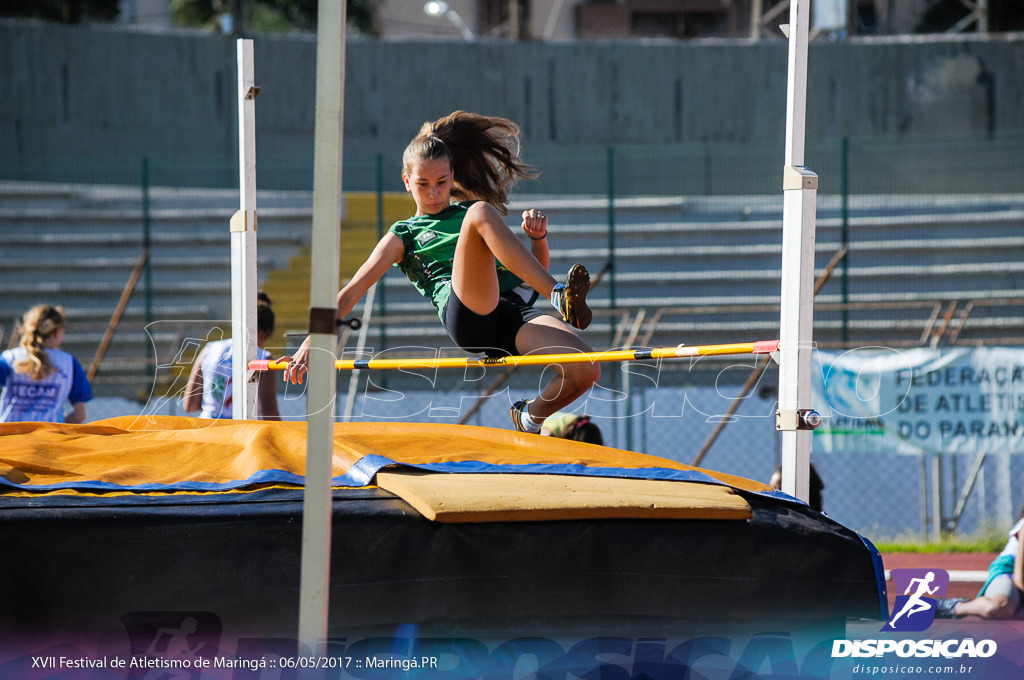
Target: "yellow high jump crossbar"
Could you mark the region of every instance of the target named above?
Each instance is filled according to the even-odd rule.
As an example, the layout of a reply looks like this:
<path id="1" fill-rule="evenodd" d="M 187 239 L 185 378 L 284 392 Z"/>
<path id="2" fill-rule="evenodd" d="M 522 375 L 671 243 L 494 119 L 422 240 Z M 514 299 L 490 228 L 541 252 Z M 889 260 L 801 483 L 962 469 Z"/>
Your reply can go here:
<path id="1" fill-rule="evenodd" d="M 479 366 L 520 366 L 574 363 L 594 363 L 686 358 L 717 355 L 770 354 L 778 350 L 780 340 L 770 340 L 742 343 L 667 347 L 627 350 L 549 354 L 537 354 L 497 357 L 429 357 L 423 358 L 335 360 L 335 368 L 339 370 L 453 368 Z M 283 370 L 289 365 L 289 359 L 250 360 L 249 369 L 256 372 Z"/>

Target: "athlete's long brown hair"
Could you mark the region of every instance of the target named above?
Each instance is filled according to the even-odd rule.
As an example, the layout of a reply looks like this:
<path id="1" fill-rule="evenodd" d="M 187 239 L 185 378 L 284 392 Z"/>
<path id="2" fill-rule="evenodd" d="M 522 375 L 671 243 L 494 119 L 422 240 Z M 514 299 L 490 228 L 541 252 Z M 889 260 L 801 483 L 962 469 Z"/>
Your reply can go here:
<path id="1" fill-rule="evenodd" d="M 436 121 L 424 123 L 419 132 L 403 152 L 403 171 L 409 173 L 415 161 L 445 159 L 451 163 L 453 180 L 451 194 L 455 200 L 479 199 L 491 204 L 503 215 L 507 215 L 508 190 L 520 178 L 532 179 L 538 175 L 535 169 L 520 160 L 519 126 L 511 120 L 461 111 L 456 111 Z"/>
<path id="2" fill-rule="evenodd" d="M 22 322 L 20 345 L 27 353 L 26 358 L 14 364 L 14 369 L 20 373 L 27 373 L 33 380 L 39 380 L 51 374 L 54 369 L 45 348 L 45 342 L 50 336 L 65 325 L 65 311 L 63 307 L 41 304 L 30 309 L 24 316 Z"/>

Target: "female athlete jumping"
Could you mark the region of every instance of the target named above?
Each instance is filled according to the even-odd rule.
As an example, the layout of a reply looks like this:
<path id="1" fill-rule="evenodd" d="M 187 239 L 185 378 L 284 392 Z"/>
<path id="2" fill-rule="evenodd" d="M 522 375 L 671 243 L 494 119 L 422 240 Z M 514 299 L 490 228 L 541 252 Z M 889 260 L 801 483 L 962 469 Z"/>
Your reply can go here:
<path id="1" fill-rule="evenodd" d="M 392 265 L 397 265 L 423 295 L 431 299 L 448 334 L 465 351 L 495 355 L 591 351 L 574 329 L 586 329 L 593 316 L 585 300 L 591 281 L 583 265 L 573 265 L 564 284 L 558 282 L 549 274 L 548 219 L 534 208 L 522 213 L 522 228 L 532 243 L 529 250 L 502 219 L 507 214 L 508 190 L 517 179 L 536 176 L 532 168 L 520 161 L 518 145 L 519 127 L 510 120 L 457 111 L 434 122 L 425 123 L 403 154 L 403 180 L 416 205 L 416 215 L 393 224 L 357 272 L 337 295 L 337 318 L 343 318 Z M 544 419 L 584 395 L 597 381 L 601 371 L 594 362 L 551 366 L 555 374 L 534 400 L 518 400 L 510 409 L 514 427 L 520 431 L 539 433 Z M 308 367 L 309 338 L 296 351 L 285 371 L 285 380 L 300 384 Z M 533 308 L 515 290 L 525 284 L 550 300 L 562 320 Z"/>

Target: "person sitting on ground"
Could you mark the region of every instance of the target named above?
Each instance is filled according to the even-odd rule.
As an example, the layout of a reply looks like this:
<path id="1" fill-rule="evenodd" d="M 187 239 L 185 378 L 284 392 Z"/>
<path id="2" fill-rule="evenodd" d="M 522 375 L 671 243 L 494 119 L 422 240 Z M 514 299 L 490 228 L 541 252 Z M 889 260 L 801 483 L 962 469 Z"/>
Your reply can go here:
<path id="1" fill-rule="evenodd" d="M 971 600 L 964 598 L 942 598 L 937 601 L 936 616 L 944 618 L 959 618 L 970 615 L 999 620 L 1020 617 L 1024 611 L 1024 542 L 1022 534 L 1024 530 L 1024 508 L 1022 508 L 1020 516 L 1009 532 L 1009 538 L 1001 553 L 993 560 L 988 569 L 988 578 L 981 588 L 977 597 Z"/>
<path id="2" fill-rule="evenodd" d="M 591 416 L 568 413 L 556 413 L 546 419 L 541 430 L 542 435 L 596 444 L 604 445 L 603 435 L 597 424 L 592 421 Z"/>
<path id="3" fill-rule="evenodd" d="M 532 244 L 528 250 L 502 218 L 507 214 L 508 190 L 517 179 L 537 176 L 519 157 L 519 127 L 510 120 L 457 111 L 438 120 L 425 123 L 403 153 L 403 182 L 416 204 L 416 214 L 392 225 L 357 272 L 337 295 L 337 319 L 343 319 L 372 285 L 395 264 L 436 308 L 442 324 L 454 342 L 465 351 L 496 356 L 537 353 L 592 351 L 573 329 L 586 329 L 593 317 L 585 299 L 591 285 L 588 271 L 579 263 L 570 269 L 566 283 L 558 283 L 549 273 L 548 218 L 535 208 L 522 212 L 522 229 Z M 593 362 L 550 365 L 554 375 L 535 399 L 515 401 L 510 412 L 515 430 L 539 434 L 544 420 L 586 393 L 599 380 L 600 368 Z M 300 384 L 308 368 L 310 340 L 307 336 L 285 369 L 285 380 Z M 550 300 L 561 320 L 534 308 L 516 292 L 524 284 Z"/>
<path id="4" fill-rule="evenodd" d="M 42 304 L 33 307 L 23 316 L 19 346 L 0 353 L 0 386 L 4 387 L 0 400 L 0 422 L 14 422 L 18 421 L 84 423 L 86 419 L 85 403 L 94 397 L 85 371 L 75 357 L 60 348 L 64 338 L 66 317 L 64 307 Z M 71 405 L 71 411 L 65 416 L 64 407 L 68 401 Z"/>
<path id="5" fill-rule="evenodd" d="M 200 418 L 221 419 L 231 419 L 233 414 L 232 363 L 233 341 L 229 338 L 207 343 L 195 359 L 183 397 L 183 409 L 190 413 L 200 411 Z M 265 372 L 259 376 L 256 419 L 280 421 L 277 397 L 276 381 L 273 373 Z M 272 355 L 264 348 L 275 327 L 275 316 L 272 310 L 269 296 L 260 290 L 257 307 L 257 359 L 269 359 Z"/>

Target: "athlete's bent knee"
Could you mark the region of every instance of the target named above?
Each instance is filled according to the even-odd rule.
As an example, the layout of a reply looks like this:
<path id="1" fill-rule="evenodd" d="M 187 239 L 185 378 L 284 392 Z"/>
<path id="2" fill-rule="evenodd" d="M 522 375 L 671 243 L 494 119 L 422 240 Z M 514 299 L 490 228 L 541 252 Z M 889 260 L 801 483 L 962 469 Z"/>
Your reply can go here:
<path id="1" fill-rule="evenodd" d="M 600 379 L 601 371 L 600 366 L 595 363 L 588 364 L 584 363 L 572 365 L 572 369 L 566 373 L 566 377 L 574 383 L 580 389 L 585 391 L 595 384 Z"/>

